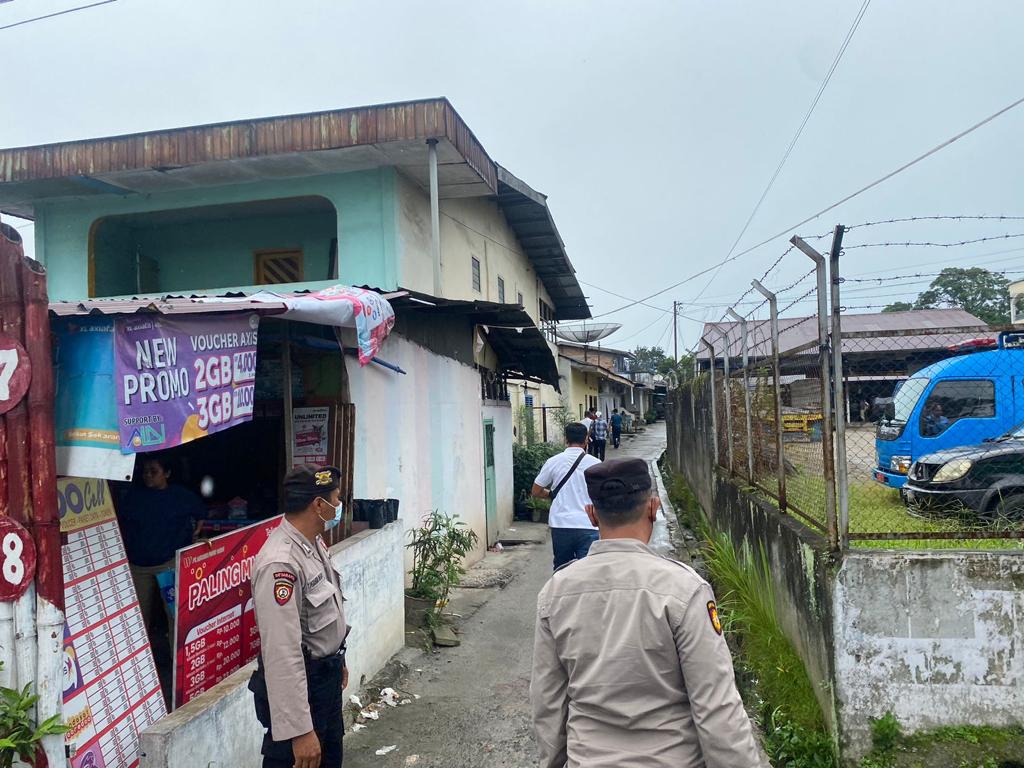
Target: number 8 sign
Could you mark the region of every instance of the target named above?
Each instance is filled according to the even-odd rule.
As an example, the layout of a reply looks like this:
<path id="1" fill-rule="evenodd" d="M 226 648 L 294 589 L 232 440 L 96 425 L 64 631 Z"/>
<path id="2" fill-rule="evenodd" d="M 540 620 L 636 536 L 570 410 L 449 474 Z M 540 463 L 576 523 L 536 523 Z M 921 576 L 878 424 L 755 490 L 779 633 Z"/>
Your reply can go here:
<path id="1" fill-rule="evenodd" d="M 25 592 L 35 575 L 36 552 L 33 540 L 26 529 L 18 522 L 8 517 L 0 517 L 0 602 L 8 602 L 16 600 Z"/>
<path id="2" fill-rule="evenodd" d="M 15 340 L 8 336 L 0 334 L 0 414 L 6 413 L 23 399 L 28 390 L 31 378 L 31 366 L 29 356 L 23 347 Z"/>

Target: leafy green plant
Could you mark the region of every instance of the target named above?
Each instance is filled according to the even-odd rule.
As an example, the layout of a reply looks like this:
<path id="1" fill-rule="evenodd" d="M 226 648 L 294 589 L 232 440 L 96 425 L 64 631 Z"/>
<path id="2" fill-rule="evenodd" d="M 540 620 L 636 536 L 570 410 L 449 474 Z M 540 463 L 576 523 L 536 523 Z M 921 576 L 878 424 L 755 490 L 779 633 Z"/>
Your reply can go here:
<path id="1" fill-rule="evenodd" d="M 560 399 L 560 405 L 556 408 L 550 411 L 553 422 L 557 427 L 559 431 L 559 435 L 563 434 L 565 426 L 578 420 L 569 406 L 569 402 L 567 397 L 563 395 Z"/>
<path id="2" fill-rule="evenodd" d="M 888 711 L 879 718 L 870 718 L 873 745 L 876 752 L 886 754 L 893 752 L 898 744 L 902 734 L 900 723 L 893 712 Z"/>
<path id="3" fill-rule="evenodd" d="M 537 430 L 536 421 L 533 408 L 524 404 L 519 409 L 517 416 L 519 442 L 529 446 L 534 445 L 537 441 Z"/>
<path id="4" fill-rule="evenodd" d="M 526 502 L 527 508 L 531 510 L 533 522 L 546 522 L 546 513 L 549 513 L 551 505 L 551 500 L 547 498 L 529 497 Z"/>
<path id="5" fill-rule="evenodd" d="M 563 446 L 546 443 L 538 443 L 528 446 L 513 444 L 513 491 L 515 500 L 524 500 L 528 497 L 534 481 L 542 466 L 549 458 L 562 452 Z"/>
<path id="6" fill-rule="evenodd" d="M 32 684 L 28 684 L 21 691 L 0 686 L 0 768 L 11 768 L 16 759 L 29 765 L 35 765 L 40 743 L 43 738 L 50 735 L 62 734 L 67 729 L 61 723 L 60 715 L 52 716 L 36 727 L 33 715 L 39 696 L 31 693 Z M 4 665 L 0 661 L 0 669 Z"/>
<path id="7" fill-rule="evenodd" d="M 413 565 L 411 573 L 411 586 L 407 593 L 410 597 L 432 600 L 437 611 L 446 604 L 451 588 L 457 585 L 465 570 L 462 565 L 463 558 L 477 545 L 478 535 L 455 516 L 449 516 L 435 509 L 427 517 L 422 526 L 411 531 L 411 542 L 406 546 L 413 551 Z"/>

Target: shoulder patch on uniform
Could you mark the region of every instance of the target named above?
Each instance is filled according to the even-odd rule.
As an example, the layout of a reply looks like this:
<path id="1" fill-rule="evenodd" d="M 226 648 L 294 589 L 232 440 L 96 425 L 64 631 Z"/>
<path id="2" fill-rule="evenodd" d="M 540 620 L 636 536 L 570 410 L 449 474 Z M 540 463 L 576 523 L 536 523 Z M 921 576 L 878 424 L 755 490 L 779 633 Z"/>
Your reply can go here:
<path id="1" fill-rule="evenodd" d="M 715 601 L 712 600 L 707 602 L 707 610 L 712 627 L 718 635 L 722 635 L 723 630 L 718 612 L 717 606 Z"/>
<path id="2" fill-rule="evenodd" d="M 274 574 L 273 590 L 274 588 L 274 598 L 278 605 L 283 606 L 289 602 L 292 596 L 296 579 L 296 575 L 288 571 L 276 571 Z"/>

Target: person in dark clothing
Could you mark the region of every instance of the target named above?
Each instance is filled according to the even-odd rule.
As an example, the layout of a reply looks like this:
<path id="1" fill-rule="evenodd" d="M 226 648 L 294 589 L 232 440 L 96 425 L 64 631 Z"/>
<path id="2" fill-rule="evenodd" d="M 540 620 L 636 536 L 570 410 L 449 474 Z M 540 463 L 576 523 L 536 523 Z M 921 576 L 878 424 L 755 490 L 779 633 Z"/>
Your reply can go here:
<path id="1" fill-rule="evenodd" d="M 610 422 L 613 448 L 618 449 L 620 446 L 622 425 L 623 421 L 623 417 L 618 408 L 615 408 L 610 418 Z"/>
<path id="2" fill-rule="evenodd" d="M 167 459 L 156 454 L 143 457 L 143 487 L 132 488 L 119 505 L 118 517 L 136 593 L 147 629 L 152 621 L 156 604 L 164 605 L 155 574 L 174 568 L 175 551 L 193 542 L 197 524 L 205 515 L 205 509 L 200 499 L 185 488 L 170 483 L 171 472 Z M 168 616 L 169 626 L 174 625 Z"/>

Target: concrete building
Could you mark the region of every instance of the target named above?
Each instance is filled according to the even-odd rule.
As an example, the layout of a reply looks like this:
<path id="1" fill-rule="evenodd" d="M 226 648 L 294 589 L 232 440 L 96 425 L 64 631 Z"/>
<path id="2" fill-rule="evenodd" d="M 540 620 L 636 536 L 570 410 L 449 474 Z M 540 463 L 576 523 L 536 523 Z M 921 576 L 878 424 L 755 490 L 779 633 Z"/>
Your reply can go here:
<path id="1" fill-rule="evenodd" d="M 560 373 L 573 415 L 579 419 L 587 408 L 600 410 L 607 416 L 616 408 L 627 411 L 636 419 L 642 420 L 650 405 L 650 388 L 636 378 L 637 372 L 632 370 L 633 354 L 627 351 L 605 347 L 564 342 L 558 344 Z"/>
<path id="2" fill-rule="evenodd" d="M 357 498 L 398 497 L 401 502 L 399 523 L 339 543 L 332 554 L 351 579 L 363 622 L 348 644 L 354 680 L 372 675 L 402 643 L 402 572 L 408 568 L 407 534 L 430 508 L 458 514 L 481 538 L 471 562 L 511 524 L 513 510 L 511 448 L 516 427 L 512 408 L 534 391 L 542 402 L 558 405 L 559 366 L 553 330 L 555 322 L 591 316 L 545 198 L 495 162 L 445 98 L 252 120 L 0 151 L 0 212 L 35 220 L 36 256 L 48 268 L 50 300 L 75 302 L 102 297 L 249 295 L 268 288 L 315 291 L 338 283 L 402 294 L 392 301 L 398 320 L 379 355 L 406 375 L 342 358 L 356 411 L 354 493 Z M 231 719 L 254 724 L 245 686 L 235 681 L 191 702 L 153 738 L 151 754 L 185 754 L 196 720 L 216 711 L 221 733 Z M 254 740 L 243 748 L 210 743 L 203 764 L 250 765 Z"/>

